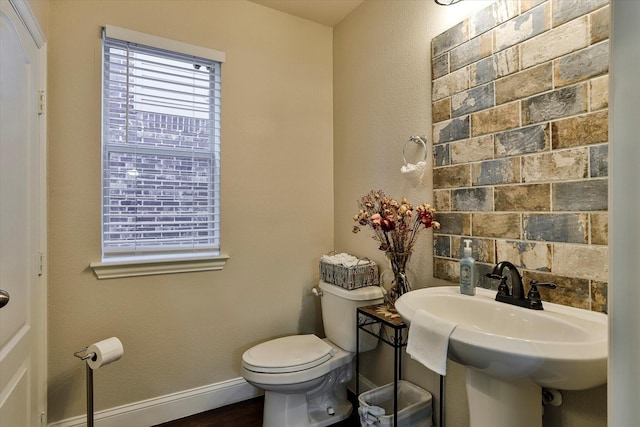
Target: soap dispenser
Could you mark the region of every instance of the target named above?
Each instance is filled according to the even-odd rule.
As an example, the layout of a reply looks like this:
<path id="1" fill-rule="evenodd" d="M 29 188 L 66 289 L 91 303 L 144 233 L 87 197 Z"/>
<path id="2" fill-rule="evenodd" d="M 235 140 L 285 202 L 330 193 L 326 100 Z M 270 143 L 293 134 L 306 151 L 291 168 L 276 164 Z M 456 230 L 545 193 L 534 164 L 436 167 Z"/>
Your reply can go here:
<path id="1" fill-rule="evenodd" d="M 463 294 L 473 296 L 476 292 L 475 288 L 476 286 L 476 269 L 475 260 L 472 256 L 471 239 L 464 239 L 465 246 L 463 252 L 463 257 L 460 261 L 460 293 Z"/>

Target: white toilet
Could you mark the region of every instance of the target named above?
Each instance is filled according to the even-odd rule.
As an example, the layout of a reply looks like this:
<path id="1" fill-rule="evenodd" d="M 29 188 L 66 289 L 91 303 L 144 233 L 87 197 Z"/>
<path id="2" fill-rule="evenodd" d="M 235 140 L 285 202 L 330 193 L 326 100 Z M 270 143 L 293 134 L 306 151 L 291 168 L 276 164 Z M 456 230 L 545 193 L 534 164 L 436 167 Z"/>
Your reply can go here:
<path id="1" fill-rule="evenodd" d="M 265 391 L 263 427 L 321 427 L 331 425 L 349 417 L 353 407 L 347 398 L 346 385 L 353 375 L 353 359 L 355 355 L 357 338 L 356 323 L 356 307 L 383 303 L 383 289 L 377 286 L 363 287 L 352 291 L 321 281 L 316 294 L 320 295 L 324 328 L 327 338 L 322 339 L 314 335 L 296 335 L 279 338 L 256 345 L 245 352 L 242 357 L 242 375 L 249 383 Z M 360 337 L 360 352 L 369 351 L 376 347 L 378 339 L 364 332 Z"/>

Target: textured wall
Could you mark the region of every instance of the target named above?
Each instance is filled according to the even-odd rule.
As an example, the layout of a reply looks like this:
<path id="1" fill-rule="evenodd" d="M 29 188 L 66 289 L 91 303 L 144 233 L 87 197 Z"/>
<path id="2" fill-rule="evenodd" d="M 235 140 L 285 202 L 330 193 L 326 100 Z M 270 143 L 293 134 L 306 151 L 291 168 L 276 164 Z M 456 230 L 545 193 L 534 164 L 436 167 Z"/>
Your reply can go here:
<path id="1" fill-rule="evenodd" d="M 481 275 L 489 271 L 496 262 L 506 260 L 521 268 L 525 281 L 556 282 L 560 287 L 553 291 L 542 290 L 544 300 L 606 312 L 608 269 L 608 115 L 609 9 L 607 0 L 500 0 L 432 39 L 432 104 L 434 155 L 433 185 L 435 202 L 442 228 L 435 236 L 434 276 L 454 282 L 459 280 L 458 260 L 462 255 L 462 240 L 470 237 Z M 497 283 L 481 276 L 481 287 L 495 287 Z"/>

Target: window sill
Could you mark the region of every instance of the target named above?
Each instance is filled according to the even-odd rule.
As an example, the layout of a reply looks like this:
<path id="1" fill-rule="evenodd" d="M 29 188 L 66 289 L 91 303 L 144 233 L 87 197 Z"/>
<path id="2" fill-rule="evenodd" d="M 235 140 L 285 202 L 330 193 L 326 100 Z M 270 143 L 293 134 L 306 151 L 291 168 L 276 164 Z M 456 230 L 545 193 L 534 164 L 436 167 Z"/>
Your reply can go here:
<path id="1" fill-rule="evenodd" d="M 151 260 L 143 260 L 100 262 L 91 263 L 90 266 L 98 279 L 105 279 L 129 277 L 179 273 L 187 272 L 208 271 L 222 270 L 230 256 L 225 254 L 221 254 L 216 256 Z"/>

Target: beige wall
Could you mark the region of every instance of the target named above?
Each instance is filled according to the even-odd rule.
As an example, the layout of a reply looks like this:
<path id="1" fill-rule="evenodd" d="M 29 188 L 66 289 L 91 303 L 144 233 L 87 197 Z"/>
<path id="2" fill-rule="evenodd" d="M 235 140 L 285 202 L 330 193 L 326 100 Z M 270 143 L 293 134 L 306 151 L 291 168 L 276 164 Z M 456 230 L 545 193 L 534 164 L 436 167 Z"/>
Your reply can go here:
<path id="1" fill-rule="evenodd" d="M 366 1 L 334 29 L 334 158 L 335 248 L 383 262 L 383 255 L 365 230 L 354 236 L 351 232 L 357 199 L 371 189 L 382 189 L 388 194 L 398 197 L 407 196 L 411 203 L 433 202 L 432 169 L 427 170 L 425 182 L 418 188 L 413 188 L 400 172 L 403 145 L 410 135 L 428 135 L 431 143 L 431 78 L 430 51 L 432 38 L 493 2 L 489 1 L 465 1 L 451 7 L 440 7 L 430 1 Z M 564 406 L 547 410 L 544 422 L 545 427 L 565 425 L 606 426 L 606 387 L 584 392 L 566 392 Z M 466 427 L 468 423 L 463 367 L 449 362 L 446 384 L 446 426 L 451 427 Z M 433 278 L 432 232 L 427 232 L 422 238 L 409 266 L 416 278 L 415 288 L 449 283 Z M 377 384 L 384 384 L 392 379 L 392 354 L 387 346 L 380 346 L 378 350 L 363 357 L 363 374 Z M 437 376 L 407 357 L 404 366 L 405 378 L 428 389 L 434 394 L 436 409 L 439 404 Z"/>
<path id="2" fill-rule="evenodd" d="M 49 422 L 84 414 L 84 366 L 73 356 L 73 352 L 95 341 L 115 335 L 123 341 L 126 352 L 122 360 L 95 372 L 96 411 L 239 377 L 240 357 L 246 348 L 268 338 L 291 333 L 317 331 L 318 305 L 309 292 L 317 278 L 318 258 L 333 247 L 332 29 L 243 1 L 156 0 L 102 1 L 55 0 L 49 3 L 48 39 L 49 249 Z M 223 271 L 104 280 L 96 280 L 88 263 L 100 260 L 101 25 L 110 24 L 223 51 L 228 61 L 223 65 L 222 160 L 222 246 L 231 257 Z"/>
<path id="3" fill-rule="evenodd" d="M 49 13 L 49 6 L 50 0 L 26 0 L 33 13 L 45 37 L 48 38 L 48 25 L 49 21 L 48 17 Z"/>

